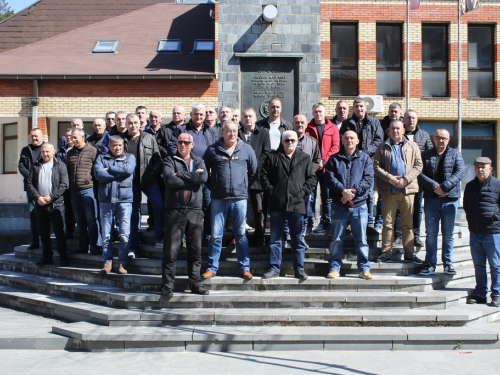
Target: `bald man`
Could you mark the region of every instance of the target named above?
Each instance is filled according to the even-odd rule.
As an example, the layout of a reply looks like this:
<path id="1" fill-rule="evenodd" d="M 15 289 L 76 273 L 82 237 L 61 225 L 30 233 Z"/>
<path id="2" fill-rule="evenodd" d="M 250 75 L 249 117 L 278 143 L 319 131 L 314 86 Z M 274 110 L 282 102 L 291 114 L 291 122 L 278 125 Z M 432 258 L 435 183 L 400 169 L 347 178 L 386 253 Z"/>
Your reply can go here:
<path id="1" fill-rule="evenodd" d="M 87 138 L 87 142 L 96 148 L 98 156 L 100 154 L 103 140 L 107 133 L 106 128 L 106 123 L 104 119 L 100 118 L 96 118 L 93 122 L 94 133 L 89 137 Z"/>

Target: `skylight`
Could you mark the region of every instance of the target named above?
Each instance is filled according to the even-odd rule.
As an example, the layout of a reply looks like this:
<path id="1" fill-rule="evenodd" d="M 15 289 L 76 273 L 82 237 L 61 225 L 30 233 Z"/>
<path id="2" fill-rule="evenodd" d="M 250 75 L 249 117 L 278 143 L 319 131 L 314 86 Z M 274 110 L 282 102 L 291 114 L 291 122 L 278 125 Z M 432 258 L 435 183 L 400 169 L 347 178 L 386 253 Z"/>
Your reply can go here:
<path id="1" fill-rule="evenodd" d="M 118 40 L 98 40 L 96 43 L 92 53 L 116 53 L 117 51 L 118 44 Z"/>
<path id="2" fill-rule="evenodd" d="M 214 49 L 214 40 L 195 40 L 193 48 L 193 52 L 208 51 L 213 51 Z"/>
<path id="3" fill-rule="evenodd" d="M 181 51 L 181 44 L 182 46 L 181 40 L 175 39 L 164 39 L 159 41 L 158 45 L 157 52 L 167 52 L 180 53 Z"/>

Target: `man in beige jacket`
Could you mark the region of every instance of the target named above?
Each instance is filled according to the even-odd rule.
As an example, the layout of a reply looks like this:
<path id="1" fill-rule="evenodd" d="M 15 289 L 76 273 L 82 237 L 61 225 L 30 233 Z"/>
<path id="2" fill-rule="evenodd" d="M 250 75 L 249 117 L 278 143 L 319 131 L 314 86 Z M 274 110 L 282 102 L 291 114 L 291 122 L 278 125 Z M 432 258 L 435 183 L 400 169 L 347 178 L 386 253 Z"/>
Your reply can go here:
<path id="1" fill-rule="evenodd" d="M 398 207 L 401 213 L 403 237 L 404 260 L 416 263 L 423 263 L 414 253 L 413 215 L 414 207 L 414 196 L 419 190 L 417 178 L 422 170 L 421 153 L 417 144 L 406 140 L 404 136 L 405 129 L 403 122 L 394 119 L 390 124 L 389 131 L 389 138 L 379 146 L 374 155 L 374 166 L 375 174 L 378 178 L 378 190 L 382 197 L 382 215 L 384 219 L 382 233 L 382 255 L 378 257 L 377 262 L 392 262 L 392 249 L 395 217 Z"/>

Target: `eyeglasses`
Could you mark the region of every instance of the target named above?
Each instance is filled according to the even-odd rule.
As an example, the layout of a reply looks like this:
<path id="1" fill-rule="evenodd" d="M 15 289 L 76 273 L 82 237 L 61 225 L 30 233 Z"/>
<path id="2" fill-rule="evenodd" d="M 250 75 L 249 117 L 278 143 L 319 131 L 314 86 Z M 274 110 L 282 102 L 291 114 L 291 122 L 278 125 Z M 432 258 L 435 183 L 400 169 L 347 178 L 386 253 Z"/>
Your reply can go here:
<path id="1" fill-rule="evenodd" d="M 294 139 L 284 139 L 283 141 L 286 143 L 294 143 L 298 140 Z"/>
<path id="2" fill-rule="evenodd" d="M 191 141 L 186 141 L 178 140 L 177 143 L 179 145 L 188 145 L 192 143 Z"/>

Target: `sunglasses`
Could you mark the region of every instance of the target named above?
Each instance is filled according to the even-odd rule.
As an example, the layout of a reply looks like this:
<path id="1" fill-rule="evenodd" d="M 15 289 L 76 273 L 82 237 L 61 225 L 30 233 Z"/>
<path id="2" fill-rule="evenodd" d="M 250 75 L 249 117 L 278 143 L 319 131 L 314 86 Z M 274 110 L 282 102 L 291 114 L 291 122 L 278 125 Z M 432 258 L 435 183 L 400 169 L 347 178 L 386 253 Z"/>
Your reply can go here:
<path id="1" fill-rule="evenodd" d="M 297 141 L 294 139 L 284 139 L 284 142 L 287 143 L 294 143 Z"/>
<path id="2" fill-rule="evenodd" d="M 178 140 L 177 143 L 179 145 L 188 145 L 192 143 L 191 141 L 186 141 Z"/>

